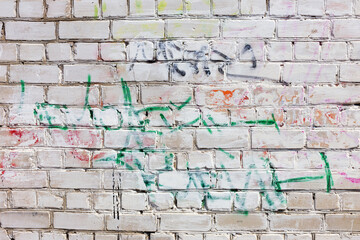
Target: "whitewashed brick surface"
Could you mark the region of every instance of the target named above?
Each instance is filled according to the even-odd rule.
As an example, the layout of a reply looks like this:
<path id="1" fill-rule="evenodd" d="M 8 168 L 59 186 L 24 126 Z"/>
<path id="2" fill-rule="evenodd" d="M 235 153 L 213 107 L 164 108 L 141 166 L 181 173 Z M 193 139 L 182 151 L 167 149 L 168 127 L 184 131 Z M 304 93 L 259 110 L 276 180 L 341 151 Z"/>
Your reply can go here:
<path id="1" fill-rule="evenodd" d="M 360 0 L 0 0 L 0 240 L 326 240 L 360 240 L 359 202 L 360 174 Z"/>

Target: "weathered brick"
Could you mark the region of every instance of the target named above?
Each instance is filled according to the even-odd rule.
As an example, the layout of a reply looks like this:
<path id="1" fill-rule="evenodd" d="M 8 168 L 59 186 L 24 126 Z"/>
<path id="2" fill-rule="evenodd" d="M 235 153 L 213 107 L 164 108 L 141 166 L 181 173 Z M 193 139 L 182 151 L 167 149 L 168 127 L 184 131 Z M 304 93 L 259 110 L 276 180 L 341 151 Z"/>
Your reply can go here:
<path id="1" fill-rule="evenodd" d="M 160 230 L 167 231 L 209 231 L 211 228 L 211 217 L 210 215 L 200 214 L 191 214 L 177 213 L 179 214 L 173 213 L 174 214 L 169 213 L 167 214 L 161 214 L 160 217 L 161 218 L 160 225 Z"/>
<path id="2" fill-rule="evenodd" d="M 50 213 L 48 212 L 25 211 L 6 211 L 1 213 L 0 214 L 0 220 L 2 227 L 7 228 L 18 228 L 22 229 L 31 228 L 49 228 L 50 226 Z"/>
<path id="3" fill-rule="evenodd" d="M 53 22 L 22 22 L 18 21 L 20 22 L 6 22 L 5 25 L 6 35 L 6 39 L 11 40 L 54 40 L 55 38 L 55 23 Z"/>
<path id="4" fill-rule="evenodd" d="M 109 25 L 110 25 L 109 21 L 60 21 L 59 24 L 59 38 L 62 39 L 108 39 L 109 37 Z"/>
<path id="5" fill-rule="evenodd" d="M 104 228 L 104 217 L 102 214 L 90 213 L 82 213 L 60 212 L 54 212 L 54 228 L 57 229 L 65 229 L 88 230 L 103 230 Z"/>

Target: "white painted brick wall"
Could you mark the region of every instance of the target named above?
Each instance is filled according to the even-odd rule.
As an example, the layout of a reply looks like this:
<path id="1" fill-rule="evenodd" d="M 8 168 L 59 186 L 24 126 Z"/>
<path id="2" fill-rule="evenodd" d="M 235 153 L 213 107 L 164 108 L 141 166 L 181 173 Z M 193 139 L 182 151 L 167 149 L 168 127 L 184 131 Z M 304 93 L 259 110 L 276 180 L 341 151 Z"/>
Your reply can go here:
<path id="1" fill-rule="evenodd" d="M 359 210 L 360 168 L 359 132 L 360 126 L 360 0 L 0 0 L 0 7 L 0 194 L 0 240 L 295 240 L 360 240 Z"/>

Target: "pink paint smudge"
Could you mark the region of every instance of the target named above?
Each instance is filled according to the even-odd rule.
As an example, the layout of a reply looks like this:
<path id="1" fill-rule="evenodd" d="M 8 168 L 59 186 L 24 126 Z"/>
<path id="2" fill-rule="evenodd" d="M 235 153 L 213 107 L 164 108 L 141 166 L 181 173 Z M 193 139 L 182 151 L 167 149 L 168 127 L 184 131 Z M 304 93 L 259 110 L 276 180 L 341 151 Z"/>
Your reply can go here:
<path id="1" fill-rule="evenodd" d="M 339 173 L 341 176 L 345 176 L 345 179 L 353 183 L 360 183 L 360 178 L 358 178 L 348 177 L 347 173 L 343 172 L 339 172 Z"/>

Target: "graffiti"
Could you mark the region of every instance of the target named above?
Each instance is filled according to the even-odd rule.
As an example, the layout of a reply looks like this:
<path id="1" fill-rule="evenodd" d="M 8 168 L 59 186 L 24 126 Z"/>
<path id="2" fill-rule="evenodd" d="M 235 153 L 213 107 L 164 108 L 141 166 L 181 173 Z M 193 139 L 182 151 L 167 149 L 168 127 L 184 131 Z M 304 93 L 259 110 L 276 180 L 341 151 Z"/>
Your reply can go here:
<path id="1" fill-rule="evenodd" d="M 138 108 L 134 106 L 128 83 L 121 78 L 121 88 L 123 96 L 123 110 L 119 110 L 116 106 L 104 106 L 101 111 L 112 109 L 118 113 L 119 126 L 108 126 L 101 120 L 94 118 L 94 109 L 89 103 L 89 98 L 91 83 L 91 78 L 89 74 L 87 83 L 84 104 L 75 120 L 80 122 L 88 111 L 89 116 L 101 124 L 93 126 L 98 129 L 103 129 L 110 132 L 116 131 L 124 128 L 126 135 L 122 145 L 111 153 L 99 152 L 93 155 L 93 164 L 111 164 L 113 170 L 112 177 L 113 203 L 113 217 L 119 220 L 120 212 L 120 197 L 124 181 L 128 181 L 129 175 L 125 172 L 115 172 L 116 167 L 134 173 L 146 191 L 153 191 L 157 183 L 160 189 L 171 189 L 166 182 L 157 182 L 157 173 L 147 172 L 143 158 L 149 157 L 153 154 L 162 159 L 162 168 L 158 168 L 159 174 L 167 172 L 174 172 L 174 164 L 175 154 L 167 149 L 165 145 L 155 146 L 155 137 L 171 134 L 184 128 L 196 124 L 206 128 L 209 134 L 222 131 L 220 127 L 230 127 L 242 124 L 249 125 L 262 125 L 269 126 L 273 125 L 280 135 L 280 130 L 273 112 L 270 119 L 258 120 L 245 120 L 223 124 L 217 123 L 213 114 L 200 114 L 188 122 L 173 126 L 166 117 L 165 112 L 182 111 L 190 104 L 192 97 L 188 97 L 184 102 L 176 104 L 170 100 L 168 104 Z M 313 176 L 304 176 L 293 178 L 287 178 L 279 180 L 278 172 L 268 157 L 260 157 L 261 165 L 255 158 L 244 175 L 244 185 L 236 184 L 231 172 L 222 164 L 218 172 L 205 172 L 190 170 L 187 161 L 187 169 L 183 176 L 185 180 L 180 184 L 184 190 L 196 189 L 205 193 L 208 198 L 215 199 L 208 191 L 217 188 L 217 184 L 223 184 L 223 188 L 236 192 L 243 189 L 242 194 L 235 197 L 238 213 L 248 214 L 246 207 L 247 191 L 252 185 L 256 186 L 263 197 L 268 209 L 272 211 L 277 210 L 287 202 L 282 189 L 283 184 L 314 181 L 324 179 L 326 180 L 325 191 L 330 192 L 334 184 L 328 160 L 325 152 L 320 152 L 325 172 L 321 175 Z M 34 116 L 43 124 L 50 128 L 54 128 L 60 131 L 71 131 L 73 135 L 67 135 L 67 143 L 71 145 L 73 141 L 82 142 L 77 132 L 77 123 L 70 126 L 63 125 L 55 113 L 65 113 L 69 111 L 67 105 L 62 105 L 43 103 L 35 103 Z M 150 113 L 158 114 L 164 125 L 169 131 L 155 130 L 148 127 L 152 120 L 144 118 Z M 235 156 L 220 147 L 216 149 L 221 152 L 231 161 L 235 161 Z M 13 134 L 22 139 L 21 130 L 13 130 Z M 21 81 L 21 97 L 25 92 L 25 84 Z M 224 96 L 232 95 L 234 91 L 221 91 Z M 79 153 L 72 151 L 75 158 Z M 349 180 L 357 183 L 357 178 Z"/>

